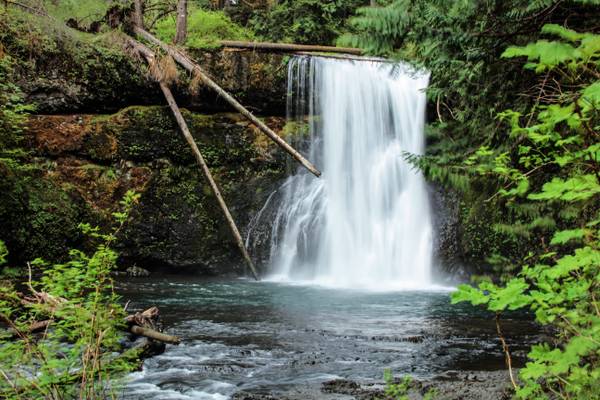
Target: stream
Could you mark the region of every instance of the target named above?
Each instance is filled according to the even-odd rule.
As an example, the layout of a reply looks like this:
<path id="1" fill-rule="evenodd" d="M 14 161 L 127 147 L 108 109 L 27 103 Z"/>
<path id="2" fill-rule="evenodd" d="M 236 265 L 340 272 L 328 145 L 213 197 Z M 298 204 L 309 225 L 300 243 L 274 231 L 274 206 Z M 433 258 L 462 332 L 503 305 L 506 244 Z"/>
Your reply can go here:
<path id="1" fill-rule="evenodd" d="M 415 377 L 429 377 L 449 371 L 475 371 L 504 369 L 504 358 L 492 315 L 465 305 L 449 305 L 449 289 L 423 291 L 375 292 L 242 280 L 212 280 L 175 276 L 165 276 L 132 280 L 119 285 L 121 294 L 132 302 L 129 310 L 139 310 L 155 305 L 160 307 L 164 331 L 181 336 L 184 341 L 178 346 L 168 346 L 164 354 L 146 360 L 143 369 L 130 375 L 123 399 L 228 399 L 242 392 L 256 395 L 265 394 L 297 399 L 328 398 L 319 391 L 323 382 L 341 378 L 361 382 L 381 382 L 385 368 L 397 375 L 409 374 Z M 507 336 L 516 367 L 523 362 L 524 350 L 539 339 L 536 328 L 528 316 L 516 314 L 502 320 L 502 328 L 513 336 Z"/>

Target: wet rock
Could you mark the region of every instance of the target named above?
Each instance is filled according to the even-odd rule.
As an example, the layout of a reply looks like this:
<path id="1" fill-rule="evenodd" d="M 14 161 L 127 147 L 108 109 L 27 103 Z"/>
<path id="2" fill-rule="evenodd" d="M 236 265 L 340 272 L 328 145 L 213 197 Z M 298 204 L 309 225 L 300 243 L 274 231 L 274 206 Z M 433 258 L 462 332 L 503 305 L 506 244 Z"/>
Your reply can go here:
<path id="1" fill-rule="evenodd" d="M 362 387 L 357 382 L 341 379 L 325 382 L 322 386 L 322 390 L 325 392 L 329 392 L 340 393 L 344 392 L 348 393 L 352 393 L 360 389 Z"/>
<path id="2" fill-rule="evenodd" d="M 468 276 L 461 257 L 461 245 L 459 239 L 460 213 L 460 199 L 457 193 L 453 191 L 433 183 L 430 187 L 430 193 L 431 205 L 433 216 L 433 223 L 435 235 L 434 240 L 434 256 L 441 268 L 441 272 L 447 280 L 465 280 Z"/>
<path id="3" fill-rule="evenodd" d="M 382 387 L 376 387 L 372 385 L 362 385 L 355 381 L 340 379 L 326 382 L 321 385 L 321 392 L 336 395 L 334 396 L 344 395 L 357 400 L 373 400 L 385 398 Z"/>
<path id="4" fill-rule="evenodd" d="M 428 393 L 435 393 L 435 399 L 446 400 L 500 400 L 512 398 L 512 388 L 506 371 L 485 371 L 469 372 L 447 371 L 431 379 L 413 379 L 406 394 L 410 400 L 420 400 L 425 398 Z M 393 399 L 384 394 L 385 387 L 383 383 L 364 383 L 348 380 L 335 380 L 323 383 L 322 388 L 323 393 L 350 396 L 355 399 L 364 400 L 370 400 Z M 400 383 L 403 378 L 396 378 L 394 383 Z"/>
<path id="5" fill-rule="evenodd" d="M 147 270 L 134 265 L 134 266 L 127 268 L 125 272 L 126 272 L 127 276 L 132 277 L 146 277 L 150 276 L 150 272 Z"/>
<path id="6" fill-rule="evenodd" d="M 288 400 L 288 398 L 286 397 L 277 396 L 273 396 L 269 394 L 263 394 L 244 392 L 239 392 L 235 394 L 234 394 L 232 398 L 234 400 Z"/>
<path id="7" fill-rule="evenodd" d="M 130 56 L 125 50 L 122 38 L 115 35 L 106 34 L 92 40 L 67 32 L 61 35 L 56 32 L 45 32 L 46 27 L 41 25 L 40 33 L 50 44 L 37 47 L 35 60 L 27 56 L 18 60 L 18 74 L 21 78 L 19 82 L 28 103 L 36 104 L 36 112 L 50 114 L 85 112 L 100 113 L 109 112 L 134 104 L 164 104 L 164 98 L 156 83 L 149 78 L 145 63 Z M 254 112 L 260 114 L 285 115 L 287 65 L 286 58 L 281 54 L 223 50 L 203 51 L 192 51 L 192 56 L 216 82 Z M 230 106 L 206 87 L 201 87 L 197 94 L 192 95 L 188 87 L 189 79 L 183 73 L 178 83 L 173 89 L 180 105 L 200 111 L 214 112 L 231 110 Z M 17 39 L 27 33 L 15 31 L 12 36 L 17 40 L 7 42 L 5 46 L 11 54 L 29 55 L 32 50 L 28 46 L 29 41 Z"/>

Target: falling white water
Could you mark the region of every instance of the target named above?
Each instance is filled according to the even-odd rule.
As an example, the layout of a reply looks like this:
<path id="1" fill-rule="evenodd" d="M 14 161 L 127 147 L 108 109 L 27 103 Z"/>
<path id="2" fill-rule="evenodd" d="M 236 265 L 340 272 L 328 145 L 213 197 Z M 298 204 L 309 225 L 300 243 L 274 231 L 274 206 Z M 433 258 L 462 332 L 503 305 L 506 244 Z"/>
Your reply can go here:
<path id="1" fill-rule="evenodd" d="M 296 121 L 296 144 L 307 149 L 310 157 L 323 172 L 320 180 L 301 169 L 283 185 L 284 196 L 273 227 L 271 254 L 272 280 L 307 282 L 334 287 L 379 289 L 416 289 L 430 287 L 432 279 L 432 230 L 429 203 L 423 176 L 405 160 L 405 153 L 422 154 L 424 147 L 425 93 L 429 76 L 398 65 L 368 61 L 351 61 L 297 56 L 290 61 L 288 83 L 288 121 Z"/>

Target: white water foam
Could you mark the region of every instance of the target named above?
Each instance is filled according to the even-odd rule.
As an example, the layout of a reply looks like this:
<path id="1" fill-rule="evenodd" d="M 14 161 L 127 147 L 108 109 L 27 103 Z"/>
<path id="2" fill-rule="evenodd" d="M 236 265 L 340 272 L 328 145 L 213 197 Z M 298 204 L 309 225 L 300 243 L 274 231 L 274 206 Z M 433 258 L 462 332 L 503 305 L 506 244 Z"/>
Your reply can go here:
<path id="1" fill-rule="evenodd" d="M 385 290 L 419 290 L 432 288 L 432 226 L 429 201 L 423 175 L 405 160 L 406 153 L 421 155 L 424 150 L 425 92 L 429 77 L 427 73 L 416 72 L 402 66 L 375 62 L 358 62 L 311 57 L 297 57 L 290 60 L 288 76 L 288 120 L 296 130 L 296 145 L 308 147 L 308 155 L 322 170 L 322 178 L 316 178 L 302 169 L 288 179 L 281 189 L 284 194 L 272 231 L 270 280 L 315 284 L 328 287 Z"/>

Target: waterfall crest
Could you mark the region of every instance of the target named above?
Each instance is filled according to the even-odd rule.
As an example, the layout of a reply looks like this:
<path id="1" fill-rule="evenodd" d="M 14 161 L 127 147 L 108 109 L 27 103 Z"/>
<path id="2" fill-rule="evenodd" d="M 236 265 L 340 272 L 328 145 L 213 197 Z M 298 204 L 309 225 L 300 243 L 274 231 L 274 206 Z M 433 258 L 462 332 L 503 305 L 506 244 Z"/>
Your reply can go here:
<path id="1" fill-rule="evenodd" d="M 310 57 L 295 57 L 289 62 L 288 79 L 288 130 L 293 130 L 296 145 L 306 150 L 309 156 L 324 173 L 319 180 L 301 168 L 282 186 L 283 196 L 272 230 L 271 257 L 271 280 L 300 281 L 335 287 L 377 289 L 416 289 L 429 287 L 432 280 L 432 226 L 429 203 L 424 177 L 404 160 L 404 153 L 422 154 L 424 148 L 425 90 L 429 78 L 428 74 L 414 72 L 403 66 L 369 61 L 352 61 Z"/>

